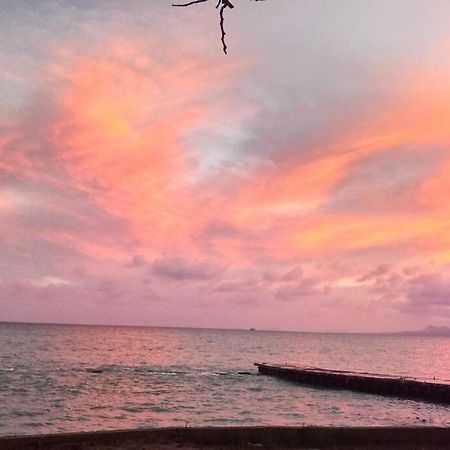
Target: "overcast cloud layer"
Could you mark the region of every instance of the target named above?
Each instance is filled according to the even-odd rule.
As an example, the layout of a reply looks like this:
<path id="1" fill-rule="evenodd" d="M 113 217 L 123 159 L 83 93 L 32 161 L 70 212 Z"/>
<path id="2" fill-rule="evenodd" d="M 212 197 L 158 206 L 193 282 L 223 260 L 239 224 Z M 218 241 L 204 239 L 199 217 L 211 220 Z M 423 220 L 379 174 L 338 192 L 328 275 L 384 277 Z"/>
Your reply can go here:
<path id="1" fill-rule="evenodd" d="M 446 0 L 314 0 L 270 0 L 258 3 L 238 0 L 226 20 L 229 55 L 222 55 L 215 3 L 173 9 L 166 0 L 51 1 L 2 0 L 0 14 L 0 320 L 336 331 L 391 331 L 450 324 L 450 3 Z"/>

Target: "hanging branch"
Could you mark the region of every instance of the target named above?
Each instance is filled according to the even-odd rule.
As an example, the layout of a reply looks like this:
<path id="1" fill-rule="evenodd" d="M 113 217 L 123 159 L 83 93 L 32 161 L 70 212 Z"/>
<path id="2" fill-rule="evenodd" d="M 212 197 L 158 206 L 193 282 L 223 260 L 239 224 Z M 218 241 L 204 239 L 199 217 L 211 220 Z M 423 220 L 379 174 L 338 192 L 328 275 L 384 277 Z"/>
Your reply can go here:
<path id="1" fill-rule="evenodd" d="M 199 3 L 205 2 L 209 0 L 193 0 L 193 1 L 183 4 L 172 4 L 172 6 L 180 7 L 184 7 Z"/>
<path id="2" fill-rule="evenodd" d="M 219 0 L 218 5 L 217 3 L 216 10 L 220 5 L 220 11 L 219 13 L 220 17 L 220 21 L 221 39 L 223 50 L 224 53 L 227 54 L 227 46 L 225 40 L 225 36 L 226 34 L 224 28 L 224 11 L 227 7 L 231 9 L 235 8 L 234 7 L 228 0 Z"/>
<path id="3" fill-rule="evenodd" d="M 219 9 L 219 16 L 220 20 L 219 22 L 221 34 L 221 39 L 223 52 L 227 55 L 227 47 L 226 43 L 225 38 L 226 33 L 224 27 L 224 12 L 226 8 L 233 9 L 234 5 L 228 0 L 218 0 L 216 7 L 216 9 Z M 172 6 L 179 7 L 185 7 L 190 6 L 195 4 L 207 2 L 209 0 L 193 0 L 187 3 L 177 4 L 172 4 Z M 252 0 L 255 1 L 265 1 L 263 0 Z"/>

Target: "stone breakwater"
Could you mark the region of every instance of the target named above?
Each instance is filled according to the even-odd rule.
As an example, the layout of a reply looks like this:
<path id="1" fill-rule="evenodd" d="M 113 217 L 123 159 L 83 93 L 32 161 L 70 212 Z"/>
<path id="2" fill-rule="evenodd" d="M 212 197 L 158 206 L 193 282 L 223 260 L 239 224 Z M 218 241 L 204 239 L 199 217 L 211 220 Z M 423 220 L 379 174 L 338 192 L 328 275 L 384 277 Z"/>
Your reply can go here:
<path id="1" fill-rule="evenodd" d="M 274 376 L 301 383 L 317 386 L 340 389 L 345 389 L 381 395 L 397 396 L 397 397 L 423 400 L 446 404 L 450 404 L 450 384 L 437 383 L 410 378 L 360 372 L 342 371 L 282 364 L 255 363 L 258 369 L 261 374 Z"/>

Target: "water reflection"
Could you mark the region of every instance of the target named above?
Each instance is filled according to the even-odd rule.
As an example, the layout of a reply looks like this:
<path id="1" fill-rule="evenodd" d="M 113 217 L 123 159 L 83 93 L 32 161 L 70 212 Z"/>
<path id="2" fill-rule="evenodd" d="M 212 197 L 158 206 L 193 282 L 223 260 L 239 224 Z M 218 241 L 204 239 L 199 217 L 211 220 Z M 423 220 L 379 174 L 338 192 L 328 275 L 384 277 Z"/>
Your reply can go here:
<path id="1" fill-rule="evenodd" d="M 301 386 L 264 376 L 237 374 L 254 370 L 253 361 L 276 361 L 339 369 L 422 377 L 448 378 L 450 359 L 450 340 L 445 338 L 428 338 L 389 336 L 343 335 L 209 330 L 66 326 L 31 326 L 1 324 L 0 332 L 0 433 L 32 433 L 156 426 L 235 425 L 299 425 L 303 424 L 332 425 L 450 425 L 450 410 L 444 406 L 344 391 L 323 390 Z"/>

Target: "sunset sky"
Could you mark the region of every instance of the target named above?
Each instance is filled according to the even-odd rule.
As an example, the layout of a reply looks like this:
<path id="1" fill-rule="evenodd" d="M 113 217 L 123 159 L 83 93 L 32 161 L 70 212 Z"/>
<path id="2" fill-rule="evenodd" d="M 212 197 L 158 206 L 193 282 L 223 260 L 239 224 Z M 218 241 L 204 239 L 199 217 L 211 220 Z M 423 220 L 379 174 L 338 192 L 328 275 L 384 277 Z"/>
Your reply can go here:
<path id="1" fill-rule="evenodd" d="M 184 8 L 172 8 L 170 0 L 2 0 L 0 9 L 0 320 L 46 322 L 367 332 L 419 329 L 429 325 L 450 325 L 450 2 L 446 0 L 237 0 L 225 19 L 229 55 L 222 54 L 215 1 Z"/>

